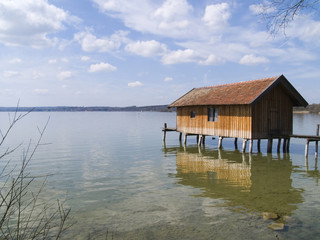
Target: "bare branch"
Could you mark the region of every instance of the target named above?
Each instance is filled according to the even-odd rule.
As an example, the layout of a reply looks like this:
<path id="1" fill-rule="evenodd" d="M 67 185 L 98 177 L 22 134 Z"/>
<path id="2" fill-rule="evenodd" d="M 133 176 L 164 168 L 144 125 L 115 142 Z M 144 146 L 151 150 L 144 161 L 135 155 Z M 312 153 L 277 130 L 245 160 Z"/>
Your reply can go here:
<path id="1" fill-rule="evenodd" d="M 286 31 L 288 24 L 292 21 L 304 10 L 315 10 L 319 6 L 320 0 L 270 0 L 267 5 L 263 5 L 261 15 L 266 20 L 268 29 L 273 36 L 281 30 L 286 36 Z M 317 11 L 313 11 L 317 13 Z"/>
<path id="2" fill-rule="evenodd" d="M 10 166 L 8 160 L 0 173 L 0 229 L 1 239 L 60 239 L 63 233 L 71 225 L 66 225 L 66 221 L 70 214 L 70 208 L 65 208 L 63 203 L 58 200 L 56 205 L 50 202 L 43 201 L 40 196 L 45 187 L 48 175 L 42 176 L 33 176 L 27 172 L 27 167 L 34 156 L 41 143 L 44 134 L 49 122 L 49 118 L 44 127 L 38 129 L 39 136 L 35 142 L 30 140 L 22 154 L 21 159 L 21 164 L 19 167 L 15 166 Z M 18 111 L 19 102 L 17 108 L 13 116 L 10 120 L 8 130 L 0 132 L 0 146 L 4 144 L 6 140 L 16 123 L 30 113 L 19 114 Z M 4 152 L 0 155 L 0 159 L 3 161 L 5 157 L 16 151 L 23 144 L 13 148 L 6 148 Z M 34 189 L 33 183 L 44 177 L 41 185 L 35 193 L 30 189 Z"/>

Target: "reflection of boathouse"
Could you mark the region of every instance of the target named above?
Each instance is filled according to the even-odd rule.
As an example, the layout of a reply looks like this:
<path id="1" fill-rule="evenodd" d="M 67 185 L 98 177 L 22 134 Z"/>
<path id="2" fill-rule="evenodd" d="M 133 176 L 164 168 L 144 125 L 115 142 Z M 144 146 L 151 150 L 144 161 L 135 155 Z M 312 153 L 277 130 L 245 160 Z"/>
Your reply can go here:
<path id="1" fill-rule="evenodd" d="M 177 115 L 176 132 L 184 133 L 185 139 L 189 135 L 199 135 L 199 145 L 205 136 L 219 136 L 219 146 L 221 146 L 222 139 L 226 137 L 236 138 L 243 138 L 243 151 L 245 151 L 246 141 L 250 140 L 250 152 L 252 152 L 252 146 L 254 138 L 258 140 L 258 149 L 260 149 L 260 139 L 269 139 L 268 144 L 268 152 L 271 152 L 273 138 L 285 139 L 283 148 L 284 152 L 288 152 L 288 140 L 292 132 L 293 107 L 298 106 L 307 106 L 308 104 L 305 100 L 283 75 L 282 76 L 251 81 L 207 87 L 195 88 L 190 91 L 178 99 L 168 107 L 177 107 Z"/>
<path id="2" fill-rule="evenodd" d="M 258 155 L 242 155 L 237 152 L 215 151 L 207 151 L 202 149 L 201 153 L 197 152 L 199 148 L 193 149 L 186 149 L 182 148 L 166 148 L 164 152 L 176 153 L 176 162 L 177 172 L 175 176 L 177 179 L 177 183 L 194 187 L 202 190 L 200 197 L 207 197 L 226 200 L 225 204 L 232 207 L 236 210 L 261 214 L 264 212 L 276 213 L 280 218 L 291 214 L 303 200 L 300 189 L 295 189 L 292 185 L 291 174 L 293 167 L 289 158 L 285 158 L 274 159 Z"/>
<path id="3" fill-rule="evenodd" d="M 251 185 L 251 172 L 250 165 L 245 162 L 235 162 L 231 163 L 223 159 L 214 159 L 204 157 L 198 154 L 192 154 L 184 152 L 177 152 L 176 160 L 177 168 L 181 174 L 195 173 L 196 174 L 207 174 L 209 178 L 213 178 L 222 181 L 226 181 L 233 186 L 238 187 L 243 187 L 246 189 L 250 189 Z"/>

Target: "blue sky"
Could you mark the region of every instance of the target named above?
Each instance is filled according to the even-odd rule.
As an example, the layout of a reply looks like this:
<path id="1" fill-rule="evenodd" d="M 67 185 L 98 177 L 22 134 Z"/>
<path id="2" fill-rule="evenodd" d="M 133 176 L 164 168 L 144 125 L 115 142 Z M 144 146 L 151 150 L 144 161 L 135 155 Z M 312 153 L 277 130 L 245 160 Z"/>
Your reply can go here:
<path id="1" fill-rule="evenodd" d="M 192 88 L 271 77 L 283 74 L 305 98 L 310 103 L 320 103 L 320 54 L 320 20 L 318 15 L 313 12 L 301 12 L 294 21 L 288 25 L 285 36 L 281 33 L 272 37 L 267 31 L 266 24 L 259 15 L 262 5 L 267 5 L 267 1 L 257 1 L 173 0 L 83 0 L 79 1 L 61 0 L 0 0 L 0 106 L 15 106 L 20 98 L 20 106 L 120 106 L 169 104 Z"/>

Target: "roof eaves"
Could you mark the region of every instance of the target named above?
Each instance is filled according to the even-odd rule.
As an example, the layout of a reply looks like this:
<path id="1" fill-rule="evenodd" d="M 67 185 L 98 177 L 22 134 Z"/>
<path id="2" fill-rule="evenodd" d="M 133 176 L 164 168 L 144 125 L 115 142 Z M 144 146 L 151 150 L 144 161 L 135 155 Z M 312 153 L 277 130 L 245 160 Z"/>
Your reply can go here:
<path id="1" fill-rule="evenodd" d="M 194 88 L 192 89 L 176 100 L 167 107 L 169 108 L 176 107 L 178 106 L 174 104 L 177 102 L 191 92 L 197 88 Z"/>
<path id="2" fill-rule="evenodd" d="M 309 105 L 308 103 L 303 97 L 294 87 L 283 75 L 283 81 L 281 81 L 281 82 L 289 92 L 295 100 L 296 104 L 295 106 L 301 106 L 305 107 Z"/>
<path id="3" fill-rule="evenodd" d="M 281 75 L 277 77 L 276 76 L 275 80 L 270 83 L 261 93 L 262 94 L 260 94 L 249 104 L 253 105 L 259 101 L 264 96 L 275 86 L 281 77 L 285 77 L 282 75 Z"/>

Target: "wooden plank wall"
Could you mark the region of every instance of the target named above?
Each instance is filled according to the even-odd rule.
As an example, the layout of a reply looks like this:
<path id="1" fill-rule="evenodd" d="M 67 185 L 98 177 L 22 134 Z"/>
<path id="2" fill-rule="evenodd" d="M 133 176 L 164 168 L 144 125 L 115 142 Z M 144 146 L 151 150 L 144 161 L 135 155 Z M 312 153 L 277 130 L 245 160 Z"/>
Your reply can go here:
<path id="1" fill-rule="evenodd" d="M 284 88 L 280 84 L 272 90 L 263 97 L 258 103 L 253 106 L 252 111 L 252 124 L 253 138 L 267 138 L 270 134 L 279 135 L 292 135 L 293 122 L 293 105 L 291 100 L 288 94 Z"/>
<path id="2" fill-rule="evenodd" d="M 181 132 L 192 134 L 199 134 L 216 136 L 231 137 L 247 138 L 251 138 L 251 105 L 227 105 L 225 106 L 200 106 L 182 107 L 178 107 L 177 112 L 177 130 Z M 218 121 L 214 122 L 208 122 L 208 107 L 217 107 L 219 115 L 218 117 Z M 195 111 L 196 115 L 195 118 L 190 118 L 191 111 Z"/>

